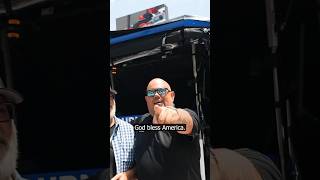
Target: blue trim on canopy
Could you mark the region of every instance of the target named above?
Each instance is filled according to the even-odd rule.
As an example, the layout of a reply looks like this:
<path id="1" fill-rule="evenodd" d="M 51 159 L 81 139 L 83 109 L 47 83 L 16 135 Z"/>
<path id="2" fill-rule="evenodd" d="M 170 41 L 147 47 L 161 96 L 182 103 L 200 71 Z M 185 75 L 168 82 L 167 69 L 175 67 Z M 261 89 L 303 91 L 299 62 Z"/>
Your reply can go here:
<path id="1" fill-rule="evenodd" d="M 152 28 L 140 31 L 128 34 L 113 38 L 110 39 L 110 45 L 118 44 L 119 43 L 130 40 L 143 37 L 154 34 L 172 30 L 177 29 L 182 27 L 184 28 L 189 27 L 210 28 L 210 22 L 205 21 L 193 20 L 180 20 L 178 21 L 157 26 L 156 26 Z"/>

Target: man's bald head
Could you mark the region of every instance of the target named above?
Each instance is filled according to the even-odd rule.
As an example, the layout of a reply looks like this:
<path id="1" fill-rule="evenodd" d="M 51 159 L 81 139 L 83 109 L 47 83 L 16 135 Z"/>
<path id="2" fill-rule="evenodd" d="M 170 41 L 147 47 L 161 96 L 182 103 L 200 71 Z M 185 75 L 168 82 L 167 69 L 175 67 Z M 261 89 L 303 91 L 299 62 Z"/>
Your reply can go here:
<path id="1" fill-rule="evenodd" d="M 149 82 L 149 83 L 147 87 L 147 90 L 154 88 L 152 87 L 157 87 L 162 86 L 160 87 L 167 88 L 170 92 L 171 90 L 171 88 L 169 84 L 164 80 L 160 78 L 155 78 L 153 79 Z"/>

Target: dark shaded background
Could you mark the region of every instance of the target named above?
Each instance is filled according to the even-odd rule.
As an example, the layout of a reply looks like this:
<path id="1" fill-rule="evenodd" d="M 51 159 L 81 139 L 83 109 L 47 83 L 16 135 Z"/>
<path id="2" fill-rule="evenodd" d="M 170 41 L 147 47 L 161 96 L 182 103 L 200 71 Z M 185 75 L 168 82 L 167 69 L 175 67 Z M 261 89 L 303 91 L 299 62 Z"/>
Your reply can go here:
<path id="1" fill-rule="evenodd" d="M 105 96 L 107 84 L 107 51 L 106 46 L 107 42 L 107 3 L 103 1 L 84 2 L 80 1 L 47 1 L 14 12 L 14 16 L 20 18 L 22 23 L 16 30 L 20 32 L 21 38 L 9 40 L 14 86 L 24 97 L 24 102 L 18 106 L 17 115 L 17 125 L 19 133 L 19 147 L 20 151 L 19 170 L 22 174 L 76 170 L 106 167 L 108 161 L 107 152 L 108 141 L 106 124 L 107 106 Z M 0 20 L 4 20 L 8 17 L 3 16 Z"/>
<path id="2" fill-rule="evenodd" d="M 313 164 L 319 161 L 319 151 L 318 144 L 320 123 L 318 103 L 320 99 L 318 82 L 319 72 L 319 28 L 320 24 L 319 9 L 319 1 L 303 1 L 299 0 L 275 1 L 276 27 L 279 37 L 279 47 L 276 55 L 272 56 L 268 46 L 265 10 L 265 1 L 223 1 L 215 0 L 213 4 L 212 18 L 213 44 L 213 95 L 212 102 L 213 106 L 212 139 L 214 147 L 229 147 L 233 148 L 248 147 L 258 150 L 270 156 L 277 162 L 279 154 L 278 150 L 274 108 L 272 66 L 274 62 L 278 62 L 279 70 L 281 105 L 284 115 L 284 100 L 289 98 L 291 103 L 291 112 L 293 124 L 293 143 L 300 168 L 301 179 L 311 179 L 317 176 L 317 170 Z M 292 168 L 288 168 L 288 173 L 291 173 Z"/>

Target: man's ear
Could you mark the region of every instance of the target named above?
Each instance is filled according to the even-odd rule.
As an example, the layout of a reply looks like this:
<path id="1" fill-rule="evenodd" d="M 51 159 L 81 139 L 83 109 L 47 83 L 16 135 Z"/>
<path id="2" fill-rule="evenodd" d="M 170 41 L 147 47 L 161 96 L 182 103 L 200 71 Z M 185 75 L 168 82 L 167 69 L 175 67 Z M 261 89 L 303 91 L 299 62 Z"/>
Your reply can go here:
<path id="1" fill-rule="evenodd" d="M 172 90 L 170 94 L 173 101 L 174 101 L 175 96 L 175 92 L 173 91 Z"/>

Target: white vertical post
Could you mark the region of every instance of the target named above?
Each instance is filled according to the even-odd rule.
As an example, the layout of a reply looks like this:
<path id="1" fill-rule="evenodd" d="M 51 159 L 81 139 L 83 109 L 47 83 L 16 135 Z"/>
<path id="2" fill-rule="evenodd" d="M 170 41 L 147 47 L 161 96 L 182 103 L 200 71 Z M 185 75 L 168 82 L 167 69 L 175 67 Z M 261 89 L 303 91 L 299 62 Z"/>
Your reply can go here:
<path id="1" fill-rule="evenodd" d="M 202 119 L 203 121 L 202 117 L 201 112 L 202 114 L 201 103 L 201 98 L 199 98 L 198 86 L 197 81 L 197 70 L 196 61 L 196 57 L 195 52 L 196 54 L 195 44 L 196 43 L 192 42 L 192 57 L 193 69 L 193 73 L 195 81 L 195 87 L 196 101 L 197 113 L 201 121 Z M 199 135 L 200 154 L 200 168 L 201 178 L 202 180 L 206 180 L 205 169 L 204 152 L 203 143 L 204 145 L 203 137 L 203 133 L 201 129 Z"/>

